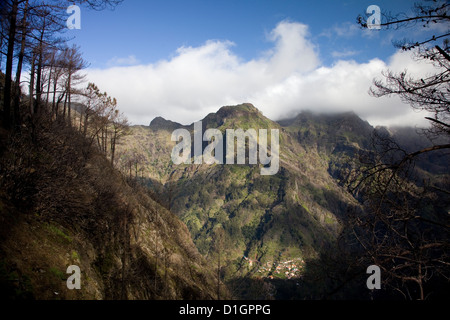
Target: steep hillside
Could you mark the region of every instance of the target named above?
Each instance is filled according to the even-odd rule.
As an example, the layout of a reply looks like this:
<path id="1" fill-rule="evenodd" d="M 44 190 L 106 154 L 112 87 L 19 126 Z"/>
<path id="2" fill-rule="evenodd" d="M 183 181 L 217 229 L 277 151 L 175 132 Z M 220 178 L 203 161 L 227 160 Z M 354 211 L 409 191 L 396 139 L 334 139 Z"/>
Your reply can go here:
<path id="1" fill-rule="evenodd" d="M 132 134 L 124 139 L 121 151 L 122 168 L 132 152 L 141 155 L 141 162 L 136 162 L 138 177 L 156 193 L 161 195 L 161 201 L 186 223 L 197 247 L 201 253 L 214 260 L 217 255 L 217 248 L 214 244 L 219 230 L 224 229 L 223 253 L 227 264 L 223 269 L 223 277 L 228 280 L 241 275 L 275 276 L 283 279 L 290 276 L 274 271 L 276 266 L 286 261 L 314 257 L 323 248 L 334 242 L 341 228 L 340 219 L 344 219 L 348 210 L 359 205 L 339 184 L 330 172 L 343 162 L 343 154 L 350 158 L 365 141 L 359 129 L 365 134 L 372 128 L 354 115 L 343 115 L 341 119 L 309 120 L 299 117 L 293 120 L 285 127 L 267 118 L 256 108 L 248 103 L 243 105 L 223 107 L 216 113 L 210 114 L 202 120 L 203 130 L 217 127 L 224 135 L 227 129 L 280 129 L 280 169 L 276 175 L 263 176 L 260 172 L 260 165 L 224 165 L 190 164 L 174 165 L 169 158 L 175 143 L 169 140 L 174 128 L 182 128 L 160 118 L 148 127 L 134 127 Z M 183 127 L 193 133 L 193 125 Z M 325 130 L 336 130 L 332 135 Z M 149 175 L 138 175 L 141 170 Z M 340 122 L 340 126 L 332 121 Z"/>
<path id="2" fill-rule="evenodd" d="M 109 161 L 90 146 L 87 140 L 67 126 L 55 123 L 41 123 L 32 131 L 25 128 L 7 140 L 7 133 L 3 135 L 2 144 L 0 186 L 0 297 L 5 298 L 55 299 L 212 299 L 217 297 L 217 280 L 215 273 L 195 248 L 187 228 L 178 218 L 149 196 L 147 191 L 112 168 Z M 69 290 L 66 285 L 66 270 L 69 265 L 78 265 L 81 270 L 81 290 Z M 227 291 L 222 291 L 222 297 L 227 297 Z"/>

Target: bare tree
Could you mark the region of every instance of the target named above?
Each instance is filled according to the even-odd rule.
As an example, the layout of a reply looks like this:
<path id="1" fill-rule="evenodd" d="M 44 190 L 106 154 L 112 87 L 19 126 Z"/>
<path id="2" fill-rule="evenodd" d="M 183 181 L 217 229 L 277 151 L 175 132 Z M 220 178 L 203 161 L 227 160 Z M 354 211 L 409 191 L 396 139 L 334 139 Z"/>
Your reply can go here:
<path id="1" fill-rule="evenodd" d="M 66 92 L 64 88 L 64 85 L 61 80 L 63 75 L 64 69 L 64 57 L 61 51 L 54 49 L 50 54 L 50 61 L 49 66 L 50 70 L 49 79 L 49 83 L 48 85 L 52 84 L 52 89 L 51 93 L 52 97 L 51 111 L 51 115 L 56 118 L 58 117 L 59 105 L 65 97 Z M 51 92 L 47 92 L 47 96 L 48 94 Z"/>
<path id="2" fill-rule="evenodd" d="M 63 53 L 63 61 L 65 62 L 63 66 L 64 70 L 65 82 L 65 97 L 66 97 L 64 105 L 63 118 L 65 118 L 66 112 L 66 106 L 67 108 L 67 112 L 68 122 L 70 126 L 72 123 L 71 107 L 72 101 L 72 95 L 74 92 L 74 87 L 85 80 L 85 75 L 78 73 L 83 69 L 87 67 L 87 63 L 83 59 L 80 52 L 78 47 L 74 46 L 68 48 L 64 48 Z"/>
<path id="3" fill-rule="evenodd" d="M 350 176 L 349 187 L 351 191 L 363 196 L 366 212 L 356 216 L 348 223 L 365 254 L 362 258 L 380 266 L 386 276 L 385 283 L 410 299 L 416 298 L 423 299 L 427 298 L 427 284 L 434 281 L 449 281 L 449 233 L 450 221 L 445 208 L 450 204 L 448 196 L 450 192 L 448 175 L 442 178 L 430 175 L 425 176 L 415 169 L 416 160 L 424 154 L 440 152 L 450 149 L 450 107 L 449 103 L 450 85 L 449 30 L 419 41 L 404 40 L 395 42 L 395 46 L 407 51 L 412 49 L 417 60 L 428 61 L 435 67 L 436 73 L 416 80 L 406 72 L 396 73 L 389 70 L 383 72 L 385 81 L 376 79 L 369 93 L 376 97 L 396 95 L 416 110 L 428 112 L 427 118 L 430 122 L 430 128 L 424 132 L 430 137 L 430 145 L 413 151 L 407 150 L 394 140 L 389 133 L 379 131 L 374 134 L 374 152 L 363 152 L 357 167 Z M 447 2 L 429 1 L 430 5 L 417 4 L 413 7 L 413 16 L 384 14 L 385 20 L 381 25 L 382 28 L 399 28 L 420 23 L 425 28 L 435 24 L 447 26 L 450 19 L 447 11 L 450 6 Z M 358 22 L 363 28 L 367 28 L 367 20 L 359 15 Z M 443 41 L 441 45 L 434 44 L 439 41 Z"/>
<path id="4" fill-rule="evenodd" d="M 431 112 L 431 116 L 426 118 L 431 122 L 433 134 L 450 135 L 450 112 L 449 101 L 450 91 L 449 87 L 450 75 L 450 50 L 449 46 L 450 28 L 450 16 L 448 12 L 450 4 L 444 1 L 425 1 L 431 5 L 416 3 L 413 8 L 413 15 L 400 14 L 396 15 L 385 13 L 385 21 L 379 25 L 383 28 L 403 28 L 412 25 L 420 24 L 426 29 L 434 25 L 442 26 L 433 30 L 444 30 L 419 41 L 414 41 L 405 39 L 393 42 L 395 46 L 405 51 L 415 50 L 415 59 L 429 62 L 435 67 L 436 73 L 424 78 L 416 79 L 408 75 L 407 70 L 398 74 L 388 70 L 384 72 L 385 82 L 378 80 L 374 80 L 374 88 L 370 89 L 370 94 L 376 97 L 395 95 L 399 96 L 404 102 L 410 104 L 415 110 Z M 361 27 L 367 28 L 367 20 L 360 15 L 357 20 Z M 441 45 L 437 44 L 441 40 Z"/>
<path id="5" fill-rule="evenodd" d="M 4 87 L 4 100 L 3 121 L 3 125 L 7 128 L 11 128 L 11 99 L 12 77 L 12 69 L 13 65 L 14 49 L 17 26 L 17 18 L 19 6 L 23 1 L 14 0 L 7 3 L 3 9 L 2 16 L 7 17 L 9 22 L 7 27 L 8 29 L 7 43 L 6 62 L 5 84 Z"/>
<path id="6" fill-rule="evenodd" d="M 5 127 L 10 128 L 12 124 L 19 122 L 20 80 L 25 61 L 28 60 L 30 68 L 30 95 L 31 113 L 37 113 L 41 105 L 41 100 L 44 86 L 43 81 L 43 73 L 45 66 L 47 52 L 65 41 L 60 36 L 65 27 L 66 10 L 69 5 L 76 4 L 92 9 L 97 10 L 116 7 L 123 0 L 80 0 L 76 1 L 54 0 L 3 0 L 0 5 L 1 31 L 0 37 L 1 48 L 0 57 L 6 56 L 5 69 L 5 83 L 3 93 L 3 103 L 2 122 Z M 77 70 L 79 61 L 76 52 L 71 49 L 73 54 L 68 60 L 67 69 L 69 73 L 68 82 L 70 88 L 74 79 L 71 72 Z M 63 97 L 69 104 L 68 112 L 70 116 L 71 89 Z M 13 85 L 12 73 L 14 64 L 17 66 L 15 83 Z M 53 80 L 49 74 L 46 81 Z M 46 89 L 48 93 L 50 86 L 49 82 Z M 28 55 L 28 59 L 24 58 Z"/>
<path id="7" fill-rule="evenodd" d="M 87 87 L 81 93 L 83 105 L 79 111 L 80 115 L 79 124 L 79 129 L 85 137 L 90 136 L 92 142 L 96 139 L 99 150 L 107 156 L 110 155 L 110 162 L 114 165 L 115 160 L 116 146 L 119 140 L 128 133 L 129 126 L 128 121 L 125 115 L 118 110 L 117 105 L 117 100 L 111 97 L 105 92 L 102 93 L 98 87 L 93 83 L 89 83 Z M 133 164 L 136 168 L 137 173 L 137 165 L 141 161 L 133 156 Z"/>
<path id="8" fill-rule="evenodd" d="M 27 24 L 29 5 L 29 1 L 27 0 L 25 3 L 24 7 L 20 26 L 19 26 L 21 34 L 20 49 L 18 56 L 17 67 L 15 81 L 15 85 L 13 93 L 14 105 L 13 110 L 14 108 L 13 117 L 13 122 L 16 126 L 20 124 L 20 105 L 19 107 L 20 101 L 20 86 L 22 69 L 27 39 Z"/>
<path id="9" fill-rule="evenodd" d="M 90 117 L 95 111 L 100 101 L 101 94 L 98 87 L 93 83 L 89 83 L 88 85 L 82 94 L 84 98 L 83 104 L 83 108 L 80 112 L 80 121 L 79 130 L 82 131 L 85 138 L 87 135 Z"/>
<path id="10" fill-rule="evenodd" d="M 121 138 L 129 133 L 129 126 L 128 121 L 124 114 L 119 111 L 120 110 L 115 109 L 113 114 L 113 118 L 111 119 L 111 123 L 112 129 L 110 145 L 111 155 L 111 164 L 114 165 L 115 157 L 116 146 L 120 138 Z"/>

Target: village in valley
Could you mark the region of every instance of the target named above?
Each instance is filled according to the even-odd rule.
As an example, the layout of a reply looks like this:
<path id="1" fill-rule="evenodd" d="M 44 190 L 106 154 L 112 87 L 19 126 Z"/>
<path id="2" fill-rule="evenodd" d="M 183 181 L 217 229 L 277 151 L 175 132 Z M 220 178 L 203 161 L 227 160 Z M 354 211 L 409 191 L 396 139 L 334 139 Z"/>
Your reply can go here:
<path id="1" fill-rule="evenodd" d="M 300 258 L 295 258 L 291 260 L 283 261 L 278 261 L 274 262 L 270 261 L 261 264 L 258 260 L 252 260 L 244 256 L 244 260 L 247 262 L 249 267 L 252 268 L 255 264 L 260 264 L 256 271 L 255 276 L 263 278 L 267 278 L 272 279 L 276 278 L 283 279 L 289 279 L 300 278 L 305 265 L 304 259 Z"/>

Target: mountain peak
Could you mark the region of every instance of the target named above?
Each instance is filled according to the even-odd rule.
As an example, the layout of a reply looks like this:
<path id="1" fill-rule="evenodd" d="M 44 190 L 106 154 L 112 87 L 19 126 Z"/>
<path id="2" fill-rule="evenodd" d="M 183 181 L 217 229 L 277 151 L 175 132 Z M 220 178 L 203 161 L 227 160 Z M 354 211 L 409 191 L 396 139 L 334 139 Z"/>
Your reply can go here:
<path id="1" fill-rule="evenodd" d="M 263 116 L 262 112 L 251 103 L 242 103 L 242 104 L 231 106 L 223 106 L 216 112 L 208 114 L 202 121 L 206 129 L 207 128 L 217 128 L 226 123 L 233 126 L 240 125 L 244 128 L 246 128 L 250 125 L 255 124 L 251 122 L 258 121 L 258 123 L 269 127 L 277 124 Z M 193 129 L 193 123 L 190 125 L 185 125 L 169 120 L 167 120 L 160 116 L 153 118 L 149 126 L 152 130 L 163 130 L 172 131 L 181 128 Z"/>
<path id="2" fill-rule="evenodd" d="M 221 108 L 217 111 L 216 115 L 222 118 L 234 117 L 237 116 L 237 117 L 245 115 L 254 114 L 260 114 L 261 116 L 261 112 L 253 105 L 249 103 L 244 103 L 239 105 L 231 106 L 225 106 Z"/>
<path id="3" fill-rule="evenodd" d="M 237 105 L 221 107 L 217 112 L 209 114 L 202 120 L 206 128 L 218 128 L 226 124 L 230 128 L 240 128 L 244 129 L 253 128 L 267 128 L 277 126 L 277 124 L 264 116 L 260 110 L 250 103 L 245 103 Z"/>
<path id="4" fill-rule="evenodd" d="M 170 131 L 182 127 L 182 125 L 176 122 L 164 119 L 163 117 L 156 117 L 151 121 L 150 125 L 149 125 L 151 129 L 155 129 L 155 130 L 159 129 L 168 130 Z"/>

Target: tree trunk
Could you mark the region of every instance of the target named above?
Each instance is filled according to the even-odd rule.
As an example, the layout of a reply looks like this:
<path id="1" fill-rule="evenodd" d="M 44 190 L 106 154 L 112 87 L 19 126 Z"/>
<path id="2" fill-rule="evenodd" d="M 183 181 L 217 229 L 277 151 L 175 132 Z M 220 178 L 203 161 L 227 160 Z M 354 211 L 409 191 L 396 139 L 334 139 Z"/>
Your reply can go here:
<path id="1" fill-rule="evenodd" d="M 21 93 L 20 84 L 22 68 L 24 56 L 26 40 L 26 26 L 27 18 L 28 4 L 28 0 L 26 2 L 22 20 L 21 25 L 22 36 L 21 39 L 21 48 L 19 53 L 17 67 L 16 76 L 16 80 L 14 94 L 14 100 L 13 121 L 14 125 L 16 126 L 20 125 L 20 97 Z"/>
<path id="2" fill-rule="evenodd" d="M 7 58 L 6 65 L 6 69 L 4 91 L 4 107 L 3 116 L 4 124 L 5 128 L 11 128 L 11 99 L 12 77 L 12 71 L 14 52 L 14 48 L 16 32 L 16 27 L 18 7 L 18 0 L 13 1 L 12 9 L 10 15 L 10 21 L 8 39 Z"/>
<path id="3" fill-rule="evenodd" d="M 46 26 L 46 20 L 44 17 L 43 22 L 43 24 L 39 41 L 39 55 L 37 72 L 36 87 L 36 100 L 34 106 L 34 114 L 38 114 L 40 110 L 41 102 L 42 87 L 41 83 L 42 79 L 43 54 L 44 49 L 43 46 L 43 42 Z"/>
<path id="4" fill-rule="evenodd" d="M 43 52 L 42 45 L 41 43 L 39 50 L 39 56 L 37 69 L 36 74 L 37 72 L 36 81 L 36 98 L 34 104 L 34 114 L 38 114 L 40 110 L 41 98 L 42 89 L 41 84 L 42 72 L 43 56 Z"/>
<path id="5" fill-rule="evenodd" d="M 52 109 L 52 115 L 55 115 L 56 118 L 57 116 L 56 98 L 57 82 L 57 81 L 56 77 L 54 80 L 53 78 L 53 92 Z"/>
<path id="6" fill-rule="evenodd" d="M 57 119 L 59 115 L 59 106 L 61 102 L 65 97 L 65 93 L 63 92 L 58 98 L 57 102 L 56 100 L 55 109 L 55 115 Z"/>
<path id="7" fill-rule="evenodd" d="M 53 72 L 53 61 L 52 64 L 50 67 L 49 75 L 48 80 L 47 90 L 46 99 L 46 105 L 48 109 L 48 107 L 49 97 L 51 85 L 51 81 Z"/>
<path id="8" fill-rule="evenodd" d="M 113 136 L 113 137 L 111 141 L 111 163 L 114 167 L 115 148 L 117 134 L 117 132 L 115 129 Z"/>
<path id="9" fill-rule="evenodd" d="M 69 126 L 73 125 L 72 124 L 71 113 L 71 75 L 69 72 L 68 84 L 68 116 Z M 68 71 L 70 72 L 72 71 Z"/>
<path id="10" fill-rule="evenodd" d="M 30 100 L 29 102 L 30 114 L 33 115 L 34 111 L 33 104 L 34 106 L 34 87 L 35 69 L 35 53 L 33 52 L 31 64 L 30 76 L 29 95 Z"/>
<path id="11" fill-rule="evenodd" d="M 64 122 L 66 115 L 67 99 L 68 94 L 67 92 L 67 88 L 66 91 L 64 102 L 63 114 L 63 118 L 62 118 Z"/>
<path id="12" fill-rule="evenodd" d="M 108 130 L 108 125 L 106 121 L 105 128 L 105 133 L 103 143 L 103 151 L 105 155 L 106 157 L 107 155 L 107 148 L 108 142 L 107 144 Z"/>

